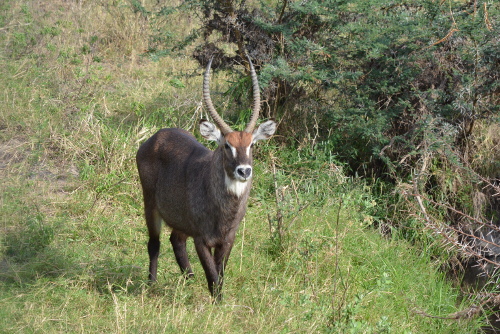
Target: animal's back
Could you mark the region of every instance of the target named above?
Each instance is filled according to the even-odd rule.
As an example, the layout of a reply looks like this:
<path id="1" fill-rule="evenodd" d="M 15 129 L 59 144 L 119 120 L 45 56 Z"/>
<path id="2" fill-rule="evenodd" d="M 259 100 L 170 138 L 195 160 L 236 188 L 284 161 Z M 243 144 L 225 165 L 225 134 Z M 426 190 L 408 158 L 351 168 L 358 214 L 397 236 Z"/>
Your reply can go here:
<path id="1" fill-rule="evenodd" d="M 182 167 L 178 165 L 186 161 L 193 150 L 210 151 L 202 145 L 188 132 L 182 129 L 172 128 L 169 128 L 160 130 L 140 146 L 136 156 L 136 160 L 142 185 L 146 189 L 154 191 L 158 181 L 159 173 L 165 171 L 165 169 L 175 172 L 175 170 Z"/>

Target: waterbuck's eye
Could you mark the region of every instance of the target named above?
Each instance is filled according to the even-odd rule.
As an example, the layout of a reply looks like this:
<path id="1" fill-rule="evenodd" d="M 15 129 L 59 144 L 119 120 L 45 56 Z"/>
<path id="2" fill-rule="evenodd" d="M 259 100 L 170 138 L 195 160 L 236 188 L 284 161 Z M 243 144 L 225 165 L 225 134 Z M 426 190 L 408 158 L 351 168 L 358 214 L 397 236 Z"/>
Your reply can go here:
<path id="1" fill-rule="evenodd" d="M 225 143 L 224 147 L 226 148 L 224 149 L 230 150 L 231 148 L 228 143 Z"/>

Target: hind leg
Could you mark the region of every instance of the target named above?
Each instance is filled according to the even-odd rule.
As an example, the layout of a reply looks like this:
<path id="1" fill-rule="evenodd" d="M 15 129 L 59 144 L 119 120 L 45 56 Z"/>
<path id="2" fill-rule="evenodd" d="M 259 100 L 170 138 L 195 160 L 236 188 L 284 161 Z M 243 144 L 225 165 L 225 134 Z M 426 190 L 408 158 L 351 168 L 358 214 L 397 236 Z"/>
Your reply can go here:
<path id="1" fill-rule="evenodd" d="M 149 268 L 149 280 L 154 283 L 157 279 L 157 272 L 158 260 L 160 248 L 160 236 L 162 224 L 162 220 L 159 214 L 154 205 L 149 205 L 145 201 L 145 216 L 149 234 L 149 239 L 147 247 L 150 261 Z"/>
<path id="2" fill-rule="evenodd" d="M 172 245 L 176 260 L 181 270 L 188 278 L 194 276 L 193 272 L 191 268 L 187 253 L 186 246 L 186 241 L 188 236 L 181 232 L 176 230 L 172 230 L 170 237 L 170 241 Z"/>

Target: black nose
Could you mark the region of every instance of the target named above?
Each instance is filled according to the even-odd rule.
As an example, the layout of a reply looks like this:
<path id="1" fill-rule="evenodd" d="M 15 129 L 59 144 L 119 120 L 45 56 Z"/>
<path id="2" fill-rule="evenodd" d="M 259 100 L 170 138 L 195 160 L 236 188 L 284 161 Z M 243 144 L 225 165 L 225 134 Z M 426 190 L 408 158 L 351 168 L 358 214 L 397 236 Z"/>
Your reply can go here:
<path id="1" fill-rule="evenodd" d="M 238 167 L 236 171 L 238 175 L 246 179 L 250 177 L 252 172 L 252 168 L 250 167 Z"/>

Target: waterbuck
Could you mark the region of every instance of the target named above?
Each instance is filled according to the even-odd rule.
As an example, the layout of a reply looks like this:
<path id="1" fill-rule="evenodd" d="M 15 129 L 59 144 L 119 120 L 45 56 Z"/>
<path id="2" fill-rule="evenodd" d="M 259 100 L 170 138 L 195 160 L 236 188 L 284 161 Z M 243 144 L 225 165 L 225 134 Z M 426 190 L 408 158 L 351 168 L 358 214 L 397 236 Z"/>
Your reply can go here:
<path id="1" fill-rule="evenodd" d="M 250 121 L 243 132 L 232 130 L 217 113 L 210 98 L 209 83 L 209 76 L 212 60 L 208 62 L 203 81 L 203 100 L 215 124 L 205 120 L 200 121 L 200 132 L 205 139 L 217 142 L 218 146 L 213 152 L 197 141 L 193 135 L 182 129 L 170 128 L 160 130 L 140 146 L 136 158 L 144 199 L 145 217 L 149 233 L 148 250 L 150 260 L 149 271 L 149 280 L 153 282 L 157 280 L 157 265 L 160 247 L 160 234 L 163 220 L 171 229 L 170 239 L 177 262 L 184 274 L 188 277 L 193 275 L 186 249 L 186 239 L 192 236 L 197 254 L 204 269 L 210 292 L 217 302 L 221 299 L 224 269 L 230 254 L 238 227 L 245 214 L 252 180 L 252 148 L 255 142 L 272 137 L 276 128 L 276 123 L 270 119 L 255 128 L 260 108 L 260 92 L 256 73 L 250 58 L 248 58 L 253 89 L 253 106 Z"/>

